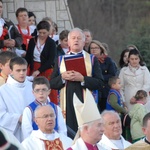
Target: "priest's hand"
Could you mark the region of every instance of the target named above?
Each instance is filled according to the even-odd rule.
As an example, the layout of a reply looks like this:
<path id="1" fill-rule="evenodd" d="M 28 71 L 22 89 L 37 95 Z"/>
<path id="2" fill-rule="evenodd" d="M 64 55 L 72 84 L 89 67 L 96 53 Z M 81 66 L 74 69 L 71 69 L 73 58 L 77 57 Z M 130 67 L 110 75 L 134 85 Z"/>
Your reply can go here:
<path id="1" fill-rule="evenodd" d="M 61 76 L 63 80 L 67 80 L 72 81 L 73 77 L 74 79 L 74 75 L 73 71 L 66 71 L 62 73 Z"/>
<path id="2" fill-rule="evenodd" d="M 84 82 L 84 76 L 80 73 L 76 71 L 72 70 L 73 71 L 67 71 L 61 74 L 63 80 L 76 81 Z"/>
<path id="3" fill-rule="evenodd" d="M 73 77 L 71 81 L 75 81 L 84 82 L 84 76 L 80 73 L 76 71 L 73 71 Z"/>

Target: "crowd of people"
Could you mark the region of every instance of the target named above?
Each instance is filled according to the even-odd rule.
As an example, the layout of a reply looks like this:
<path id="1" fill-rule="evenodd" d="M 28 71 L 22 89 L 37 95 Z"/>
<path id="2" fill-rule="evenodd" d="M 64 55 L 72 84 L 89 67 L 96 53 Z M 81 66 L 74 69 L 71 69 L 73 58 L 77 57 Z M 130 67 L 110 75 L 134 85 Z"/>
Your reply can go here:
<path id="1" fill-rule="evenodd" d="M 74 28 L 70 30 L 65 29 L 58 34 L 58 28 L 51 18 L 47 17 L 43 18 L 40 22 L 36 22 L 36 17 L 33 12 L 29 12 L 26 8 L 19 7 L 16 11 L 16 17 L 18 24 L 11 23 L 11 20 L 2 18 L 3 6 L 2 0 L 0 0 L 0 140 L 0 149 L 25 150 L 51 150 L 55 149 L 60 150 L 106 150 L 119 149 L 136 150 L 145 148 L 146 150 L 150 149 L 150 139 L 149 135 L 150 131 L 150 107 L 149 103 L 150 81 L 150 73 L 138 49 L 135 45 L 127 45 L 120 55 L 119 66 L 109 55 L 109 48 L 107 44 L 94 39 L 94 36 L 90 30 L 84 29 Z"/>

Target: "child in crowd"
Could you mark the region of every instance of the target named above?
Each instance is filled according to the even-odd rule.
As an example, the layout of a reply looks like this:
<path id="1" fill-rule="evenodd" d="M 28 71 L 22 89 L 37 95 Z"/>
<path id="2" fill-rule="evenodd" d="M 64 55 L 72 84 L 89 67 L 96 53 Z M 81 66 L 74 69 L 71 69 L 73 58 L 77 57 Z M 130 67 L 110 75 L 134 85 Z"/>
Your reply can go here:
<path id="1" fill-rule="evenodd" d="M 143 138 L 144 137 L 144 133 L 142 131 L 142 122 L 143 118 L 147 113 L 147 111 L 144 105 L 146 104 L 147 100 L 147 92 L 143 90 L 141 90 L 137 91 L 137 92 L 134 98 L 135 98 L 136 102 L 129 113 L 129 115 L 131 119 L 130 129 L 133 143 Z"/>
<path id="2" fill-rule="evenodd" d="M 35 95 L 35 101 L 30 104 L 24 110 L 22 120 L 22 125 L 23 135 L 24 139 L 30 135 L 33 129 L 34 130 L 38 130 L 38 126 L 36 124 L 34 120 L 34 116 L 33 116 L 35 108 L 40 105 L 44 105 L 48 104 L 52 106 L 53 107 L 56 114 L 56 124 L 54 129 L 60 133 L 68 134 L 67 133 L 67 129 L 62 115 L 61 110 L 58 106 L 53 103 L 49 101 L 48 96 L 50 92 L 50 85 L 48 79 L 42 76 L 40 76 L 35 78 L 34 78 L 32 86 L 34 97 Z"/>
<path id="3" fill-rule="evenodd" d="M 128 110 L 125 104 L 125 102 L 123 102 L 122 97 L 120 93 L 121 85 L 119 77 L 115 76 L 114 76 L 110 78 L 109 79 L 108 84 L 110 87 L 111 88 L 108 95 L 106 105 L 106 109 L 109 110 L 113 110 L 117 112 L 118 112 L 121 118 L 122 124 L 122 132 L 123 132 L 122 134 L 125 139 L 129 141 L 131 141 L 130 128 L 130 120 L 131 120 L 128 114 L 127 115 L 128 111 Z"/>
<path id="4" fill-rule="evenodd" d="M 126 108 L 124 103 L 123 102 L 122 97 L 120 93 L 121 86 L 120 81 L 120 79 L 116 76 L 114 76 L 110 78 L 109 79 L 108 83 L 111 89 L 110 90 L 107 98 L 106 107 L 107 110 L 114 110 L 118 112 L 119 113 L 121 113 L 126 114 L 127 112 L 127 108 Z"/>
<path id="5" fill-rule="evenodd" d="M 10 69 L 9 65 L 10 61 L 12 58 L 16 57 L 16 54 L 10 51 L 3 51 L 1 52 L 0 53 L 0 70 L 1 68 L 0 77 L 0 86 L 4 84 L 6 81 L 8 77 L 8 75 L 9 75 L 11 70 Z"/>

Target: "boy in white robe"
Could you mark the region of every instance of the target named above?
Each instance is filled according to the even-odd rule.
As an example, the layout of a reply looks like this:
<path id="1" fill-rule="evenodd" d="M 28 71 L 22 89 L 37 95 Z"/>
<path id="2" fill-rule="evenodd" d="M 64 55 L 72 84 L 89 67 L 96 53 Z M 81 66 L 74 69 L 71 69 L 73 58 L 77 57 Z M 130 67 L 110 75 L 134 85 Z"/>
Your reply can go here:
<path id="1" fill-rule="evenodd" d="M 6 83 L 0 87 L 0 126 L 13 133 L 19 141 L 22 141 L 22 133 L 21 128 L 22 118 L 22 114 L 25 107 L 31 103 L 34 99 L 34 97 L 32 91 L 32 83 L 27 80 L 26 78 L 27 68 L 27 64 L 26 60 L 20 57 L 16 57 L 12 59 L 11 58 L 10 64 L 11 74 L 9 75 Z"/>
<path id="2" fill-rule="evenodd" d="M 56 115 L 56 121 L 55 130 L 60 133 L 65 133 L 63 134 L 67 135 L 67 130 L 60 107 L 51 102 L 49 102 L 48 96 L 50 92 L 50 85 L 48 79 L 42 76 L 38 76 L 40 77 L 36 77 L 33 81 L 32 87 L 34 96 L 35 96 L 35 101 L 30 104 L 24 110 L 22 119 L 22 123 L 23 137 L 24 139 L 30 135 L 33 129 L 34 130 L 38 130 L 38 128 L 34 121 L 33 114 L 35 109 L 40 105 L 46 105 L 44 104 L 51 105 L 53 107 Z"/>
<path id="3" fill-rule="evenodd" d="M 55 123 L 55 113 L 53 108 L 49 105 L 43 105 L 45 106 L 39 105 L 34 112 L 34 117 L 35 121 L 38 126 L 39 130 L 33 130 L 30 136 L 27 138 L 22 142 L 22 146 L 27 150 L 51 150 L 55 149 L 60 150 L 66 150 L 72 144 L 72 140 L 65 135 L 61 133 L 57 133 L 54 129 Z"/>

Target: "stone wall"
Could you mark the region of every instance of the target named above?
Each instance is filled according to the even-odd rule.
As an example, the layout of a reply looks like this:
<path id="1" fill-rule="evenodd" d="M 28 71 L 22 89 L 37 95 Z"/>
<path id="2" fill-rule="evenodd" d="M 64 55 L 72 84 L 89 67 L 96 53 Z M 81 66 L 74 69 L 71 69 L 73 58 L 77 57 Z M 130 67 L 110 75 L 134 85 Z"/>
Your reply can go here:
<path id="1" fill-rule="evenodd" d="M 20 7 L 24 7 L 28 9 L 28 11 L 33 11 L 35 14 L 37 18 L 37 22 L 38 22 L 44 17 L 50 17 L 54 20 L 53 21 L 57 23 L 58 27 L 58 32 L 60 32 L 64 29 L 68 29 L 69 31 L 72 27 L 73 29 L 73 24 L 72 20 L 68 6 L 68 4 L 67 0 L 3 0 L 3 16 L 4 18 L 8 18 L 11 19 L 16 25 L 17 21 L 15 15 L 15 11 Z"/>

